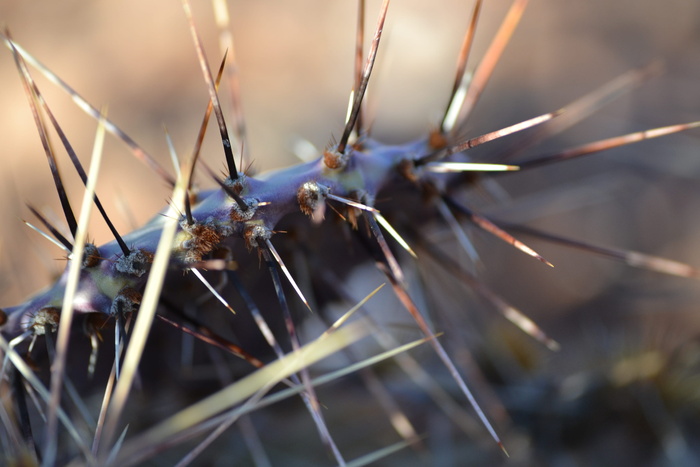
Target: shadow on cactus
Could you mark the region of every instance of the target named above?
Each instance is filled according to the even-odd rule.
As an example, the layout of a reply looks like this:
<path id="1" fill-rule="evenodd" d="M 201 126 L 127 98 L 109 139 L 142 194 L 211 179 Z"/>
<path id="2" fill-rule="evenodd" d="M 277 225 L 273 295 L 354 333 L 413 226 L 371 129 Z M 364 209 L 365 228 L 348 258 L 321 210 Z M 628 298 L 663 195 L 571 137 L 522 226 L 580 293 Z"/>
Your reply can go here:
<path id="1" fill-rule="evenodd" d="M 699 270 L 683 262 L 561 235 L 518 220 L 507 211 L 514 204 L 503 186 L 540 168 L 696 128 L 697 121 L 637 131 L 539 154 L 537 148 L 661 71 L 658 62 L 628 72 L 563 107 L 479 135 L 470 134 L 473 112 L 529 2 L 515 0 L 477 63 L 471 54 L 484 2 L 477 0 L 471 10 L 443 115 L 426 135 L 403 144 L 385 144 L 372 136 L 369 111 L 363 104 L 389 10 L 384 0 L 369 41 L 365 40 L 365 2 L 359 1 L 354 80 L 345 126 L 323 151 L 305 150 L 304 163 L 255 175 L 250 168 L 245 125 L 225 4 L 214 2 L 223 45 L 221 64 L 212 71 L 188 3 L 183 4 L 209 100 L 202 103 L 202 124 L 193 152 L 179 155 L 168 138 L 173 169 L 166 168 L 108 118 L 108 111 L 97 109 L 5 33 L 1 34 L 22 80 L 61 203 L 63 220 L 30 206 L 35 221 L 24 222 L 55 245 L 67 259 L 65 270 L 54 284 L 20 304 L 0 309 L 2 364 L 1 442 L 6 463 L 130 465 L 152 462 L 183 465 L 223 458 L 240 465 L 357 465 L 417 462 L 439 466 L 505 462 L 509 451 L 516 462 L 590 461 L 606 453 L 604 439 L 615 445 L 623 461 L 691 462 L 698 457 L 690 440 L 696 437 L 698 347 L 691 338 L 670 346 L 664 338 L 651 344 L 610 336 L 600 351 L 602 363 L 581 374 L 537 373 L 543 361 L 572 358 L 561 323 L 596 305 L 593 299 L 546 330 L 506 298 L 509 267 L 499 268 L 500 282 L 488 280 L 493 245 L 527 259 L 533 272 L 558 266 L 539 250 L 552 244 L 619 262 L 652 276 L 697 279 Z M 146 224 L 127 233 L 118 231 L 100 200 L 99 174 L 105 133 L 112 133 L 172 191 L 168 207 Z M 42 73 L 98 122 L 91 164 L 85 168 L 32 75 Z M 223 174 L 199 158 L 207 129 L 215 126 L 223 145 Z M 62 174 L 70 161 L 86 188 L 81 205 L 71 204 Z M 98 246 L 87 235 L 90 215 L 102 217 L 115 240 Z M 232 118 L 225 118 L 218 88 L 225 85 L 231 98 Z M 485 319 L 476 308 L 498 312 L 502 317 Z"/>

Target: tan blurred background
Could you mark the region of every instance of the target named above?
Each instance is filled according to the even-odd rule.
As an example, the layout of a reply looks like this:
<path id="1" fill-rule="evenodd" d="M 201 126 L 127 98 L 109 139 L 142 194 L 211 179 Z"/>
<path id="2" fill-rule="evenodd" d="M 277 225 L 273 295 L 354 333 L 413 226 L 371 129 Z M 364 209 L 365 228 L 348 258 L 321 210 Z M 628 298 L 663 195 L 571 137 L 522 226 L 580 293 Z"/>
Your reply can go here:
<path id="1" fill-rule="evenodd" d="M 691 0 L 657 2 L 615 1 L 561 2 L 536 0 L 531 3 L 472 120 L 470 132 L 487 131 L 561 106 L 626 70 L 657 58 L 666 59 L 667 73 L 614 104 L 570 134 L 576 142 L 698 118 L 697 98 L 700 4 Z M 107 105 L 110 118 L 164 164 L 170 168 L 163 129 L 166 125 L 181 156 L 190 152 L 207 97 L 184 16 L 179 1 L 133 1 L 111 2 L 0 2 L 0 22 L 9 28 L 15 39 L 97 107 Z M 230 2 L 245 114 L 250 134 L 249 144 L 257 170 L 295 163 L 289 148 L 301 136 L 321 148 L 340 133 L 351 81 L 355 2 L 306 1 Z M 436 122 L 451 84 L 455 58 L 471 7 L 469 2 L 449 0 L 429 5 L 421 1 L 400 1 L 391 6 L 376 73 L 368 94 L 375 136 L 397 143 L 419 135 Z M 18 219 L 31 217 L 23 203 L 56 212 L 58 208 L 41 146 L 9 50 L 0 55 L 0 139 L 2 143 L 3 249 L 7 271 L 25 271 L 24 264 L 33 264 L 17 284 L 7 284 L 4 293 L 25 295 L 44 282 L 58 251 L 24 227 Z M 168 194 L 163 184 L 132 158 L 126 148 L 111 137 L 98 189 L 121 231 L 129 229 L 129 222 L 118 197 L 140 223 L 161 208 Z M 60 91 L 33 72 L 59 121 L 85 163 L 89 157 L 95 125 Z M 657 147 L 664 148 L 662 170 L 687 175 L 698 167 L 691 135 L 667 138 Z M 210 2 L 196 2 L 194 13 L 212 63 L 221 58 Z M 482 53 L 509 3 L 490 1 L 484 7 L 474 53 Z M 80 189 L 56 137 L 54 140 L 76 207 L 79 203 Z M 215 136 L 208 140 L 207 160 L 222 165 Z M 367 27 L 372 29 L 379 2 L 368 2 Z M 92 231 L 100 242 L 109 238 L 98 219 Z"/>

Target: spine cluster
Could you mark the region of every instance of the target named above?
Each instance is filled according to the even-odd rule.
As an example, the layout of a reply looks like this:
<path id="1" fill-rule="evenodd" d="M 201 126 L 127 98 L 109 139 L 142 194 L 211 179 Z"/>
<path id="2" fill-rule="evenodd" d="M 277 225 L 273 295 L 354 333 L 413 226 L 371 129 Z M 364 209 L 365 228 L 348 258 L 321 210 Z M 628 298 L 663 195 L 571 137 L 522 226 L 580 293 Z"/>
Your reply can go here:
<path id="1" fill-rule="evenodd" d="M 240 174 L 235 182 L 227 181 L 229 185 L 236 185 L 238 201 L 230 195 L 230 187 L 199 192 L 193 205 L 191 222 L 183 216 L 172 249 L 172 267 L 182 269 L 198 266 L 215 257 L 215 253 L 242 240 L 250 250 L 273 236 L 275 227 L 283 216 L 299 211 L 311 216 L 325 205 L 329 195 L 352 202 L 371 204 L 380 189 L 403 172 L 416 156 L 426 154 L 430 149 L 424 140 L 401 146 L 384 145 L 368 139 L 362 145 L 346 154 L 342 165 L 328 152 L 318 160 L 254 177 Z M 148 270 L 160 237 L 164 217 L 159 215 L 142 227 L 124 236 L 123 240 L 130 247 L 130 254 L 125 256 L 116 240 L 98 247 L 90 244 L 82 266 L 78 291 L 73 307 L 76 312 L 112 315 L 118 310 L 135 309 L 139 299 L 137 291 L 142 289 L 148 277 Z M 60 319 L 54 313 L 61 308 L 70 262 L 56 284 L 20 305 L 3 309 L 7 320 L 1 330 L 11 338 L 29 330 L 42 334 L 46 321 L 56 325 Z"/>

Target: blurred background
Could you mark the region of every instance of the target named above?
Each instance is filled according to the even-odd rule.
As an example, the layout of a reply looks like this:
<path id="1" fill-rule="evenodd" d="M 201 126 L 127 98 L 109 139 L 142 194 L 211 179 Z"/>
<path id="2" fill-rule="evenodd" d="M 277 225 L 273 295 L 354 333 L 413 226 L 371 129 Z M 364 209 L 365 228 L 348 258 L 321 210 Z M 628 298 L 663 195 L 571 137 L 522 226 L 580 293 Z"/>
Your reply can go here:
<path id="1" fill-rule="evenodd" d="M 510 451 L 514 465 L 697 465 L 699 407 L 698 282 L 641 271 L 589 254 L 523 238 L 557 267 L 549 269 L 485 235 L 474 233 L 482 261 L 478 277 L 535 320 L 563 346 L 558 354 L 544 350 L 458 286 L 448 286 L 428 262 L 415 269 L 438 280 L 422 287 L 439 295 L 424 302 L 453 314 L 435 318 L 436 329 L 454 328 L 455 347 L 472 353 L 455 357 L 469 375 Z M 625 133 L 700 119 L 700 3 L 693 0 L 564 2 L 532 0 L 467 127 L 471 137 L 562 107 L 628 70 L 661 59 L 666 70 L 562 134 L 523 154 L 523 158 Z M 181 157 L 190 154 L 208 97 L 180 1 L 41 2 L 0 2 L 0 23 L 8 28 L 15 40 L 97 107 L 106 106 L 111 119 L 166 167 L 170 167 L 164 125 Z M 479 208 L 493 215 L 599 245 L 641 251 L 700 266 L 697 248 L 700 162 L 697 130 L 637 144 L 581 160 L 497 179 L 509 197 L 497 204 L 485 198 Z M 259 171 L 296 164 L 291 148 L 302 138 L 321 149 L 341 133 L 352 77 L 356 6 L 354 2 L 280 1 L 229 3 L 253 168 Z M 395 144 L 421 137 L 438 122 L 452 84 L 456 56 L 473 7 L 470 1 L 446 0 L 432 3 L 404 0 L 392 3 L 367 101 L 375 139 Z M 14 305 L 44 286 L 64 268 L 61 252 L 21 224 L 21 219 L 32 220 L 25 202 L 58 219 L 62 218 L 46 161 L 9 49 L 0 54 L 1 211 L 1 305 Z M 387 367 L 385 377 L 426 434 L 425 446 L 436 455 L 429 461 L 408 450 L 380 465 L 406 465 L 406 459 L 425 459 L 425 465 L 499 464 L 504 459 L 477 428 L 470 438 L 457 430 L 419 390 Z M 141 224 L 165 206 L 169 189 L 131 155 L 122 142 L 109 138 L 98 191 L 120 232 Z M 304 410 L 295 406 L 256 419 L 267 434 L 262 441 L 276 465 L 328 465 L 328 461 Z M 360 407 L 373 405 L 360 384 L 326 388 L 324 403 L 352 408 L 334 412 L 347 450 L 357 455 L 379 447 L 346 432 L 390 430 L 384 420 L 373 429 Z M 32 70 L 40 88 L 86 166 L 96 126 L 62 91 Z M 472 57 L 481 57 L 509 6 L 509 1 L 491 1 L 483 8 Z M 198 2 L 193 11 L 213 69 L 220 59 L 219 38 L 210 2 Z M 83 189 L 54 137 L 72 199 L 77 207 Z M 224 167 L 215 132 L 209 132 L 204 155 L 214 167 Z M 382 282 L 359 268 L 348 285 L 368 292 L 359 280 Z M 98 244 L 111 239 L 97 216 L 90 231 Z M 368 1 L 366 29 L 372 31 L 380 2 Z M 483 148 L 480 155 L 494 157 L 513 140 Z M 444 231 L 435 228 L 430 237 L 452 249 Z M 392 309 L 395 305 L 380 300 L 377 308 Z"/>

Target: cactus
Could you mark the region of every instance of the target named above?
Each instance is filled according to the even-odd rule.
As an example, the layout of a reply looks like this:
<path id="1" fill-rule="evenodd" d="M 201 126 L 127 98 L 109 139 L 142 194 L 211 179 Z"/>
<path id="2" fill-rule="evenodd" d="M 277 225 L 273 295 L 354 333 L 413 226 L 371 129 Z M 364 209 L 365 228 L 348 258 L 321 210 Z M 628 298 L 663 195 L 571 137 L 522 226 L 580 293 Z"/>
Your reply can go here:
<path id="1" fill-rule="evenodd" d="M 124 175 L 146 170 L 171 192 L 169 207 L 129 233 L 111 224 L 116 214 L 99 207 L 114 239 L 105 243 L 86 239 L 88 219 L 67 205 L 75 192 L 63 186 L 69 166 L 62 144 L 47 152 L 54 177 L 68 228 L 67 232 L 46 210 L 31 210 L 67 256 L 64 272 L 47 288 L 16 305 L 2 308 L 3 385 L 6 390 L 3 441 L 8 461 L 103 464 L 139 463 L 155 457 L 186 463 L 199 456 L 241 456 L 242 447 L 211 445 L 224 432 L 236 446 L 245 438 L 256 462 L 266 462 L 256 431 L 276 412 L 263 407 L 296 393 L 309 413 L 303 423 L 319 432 L 305 462 L 320 458 L 341 465 L 353 458 L 356 465 L 419 454 L 425 462 L 438 462 L 438 435 L 420 436 L 431 424 L 417 420 L 434 410 L 472 439 L 492 438 L 488 446 L 457 451 L 458 463 L 480 457 L 494 464 L 518 437 L 517 429 L 502 440 L 507 422 L 485 380 L 508 389 L 517 389 L 517 371 L 528 371 L 528 360 L 559 348 L 558 339 L 499 294 L 508 294 L 509 267 L 499 268 L 499 280 L 487 279 L 494 260 L 485 258 L 511 246 L 535 260 L 524 267 L 509 257 L 509 264 L 553 282 L 549 266 L 560 264 L 528 243 L 533 239 L 585 250 L 655 274 L 696 278 L 698 270 L 682 262 L 543 231 L 497 204 L 517 205 L 499 190 L 501 182 L 514 192 L 543 180 L 528 174 L 544 172 L 540 167 L 693 129 L 699 122 L 665 122 L 564 145 L 553 150 L 522 152 L 543 134 L 552 137 L 609 100 L 658 74 L 658 64 L 640 66 L 566 106 L 562 103 L 522 116 L 500 102 L 496 113 L 508 113 L 508 123 L 475 122 L 494 62 L 518 25 L 526 1 L 516 0 L 508 11 L 491 11 L 491 4 L 462 5 L 460 25 L 468 45 L 475 19 L 505 18 L 491 46 L 473 45 L 482 58 L 471 76 L 446 79 L 444 73 L 435 73 L 453 95 L 430 131 L 390 144 L 367 123 L 371 113 L 360 105 L 377 47 L 382 51 L 383 12 L 356 69 L 351 113 L 325 132 L 337 135 L 314 159 L 257 174 L 246 165 L 259 149 L 240 145 L 243 130 L 236 78 L 222 80 L 223 96 L 233 95 L 233 118 L 224 118 L 221 109 L 229 107 L 216 90 L 216 48 L 202 45 L 194 28 L 189 68 L 199 73 L 196 119 L 201 119 L 206 105 L 220 131 L 211 131 L 201 160 L 170 150 L 176 169 L 164 169 L 168 157 L 154 158 L 122 131 L 111 110 L 89 109 L 99 134 L 111 131 L 149 168 L 133 163 Z M 334 379 L 356 370 L 372 394 L 363 401 L 388 413 L 378 422 L 377 441 L 364 438 L 358 447 L 322 406 L 345 401 L 344 388 L 326 392 L 318 379 Z M 620 360 L 585 389 L 592 397 L 656 378 L 684 376 L 694 368 L 681 351 L 665 355 L 652 349 Z M 39 132 L 60 131 L 63 126 L 37 73 L 36 59 L 23 50 L 20 30 L 16 44 L 3 35 L 35 113 L 46 115 Z M 485 336 L 474 336 L 455 296 L 465 284 L 479 303 L 496 311 L 530 337 L 531 342 L 491 324 L 478 327 Z M 432 399 L 429 409 L 414 415 L 412 405 L 421 397 L 411 391 L 412 403 L 390 388 L 398 366 Z M 396 297 L 390 306 L 411 317 L 403 322 L 393 313 L 384 324 L 367 307 L 391 294 L 388 290 L 370 294 L 384 280 Z M 348 325 L 331 310 L 338 301 L 364 317 Z M 532 414 L 517 404 L 532 401 L 526 397 L 505 403 L 515 413 L 537 418 L 542 402 L 533 402 Z M 98 143 L 90 171 L 74 162 L 85 184 L 96 182 Z M 343 353 L 346 363 L 321 369 L 312 364 L 334 353 Z M 698 411 L 684 391 L 671 400 L 659 385 L 664 404 L 681 401 Z M 591 294 L 617 283 L 592 280 L 581 287 Z M 500 242 L 474 249 L 477 231 Z M 377 361 L 391 359 L 384 382 L 370 355 Z M 293 443 L 295 422 L 285 421 L 280 431 Z M 357 293 L 358 273 L 371 278 L 372 286 Z M 231 49 L 221 70 L 235 70 Z M 94 193 L 87 188 L 81 213 L 86 212 Z M 556 209 L 551 199 L 538 202 L 541 210 Z M 539 443 L 537 423 L 528 438 Z M 274 462 L 292 466 L 294 461 L 282 456 Z M 131 188 L 134 200 L 144 196 L 139 187 Z M 467 83 L 466 99 L 460 110 L 462 85 Z M 107 191 L 97 182 L 95 200 Z M 511 375 L 501 365 L 522 367 Z M 493 350 L 488 333 L 499 333 Z M 548 458 L 531 446 L 530 456 Z M 666 455 L 692 456 L 688 449 Z M 369 422 L 354 421 L 360 432 Z M 188 141 L 169 128 L 177 141 Z M 197 184 L 189 181 L 198 168 Z M 163 388 L 171 379 L 177 388 Z"/>

